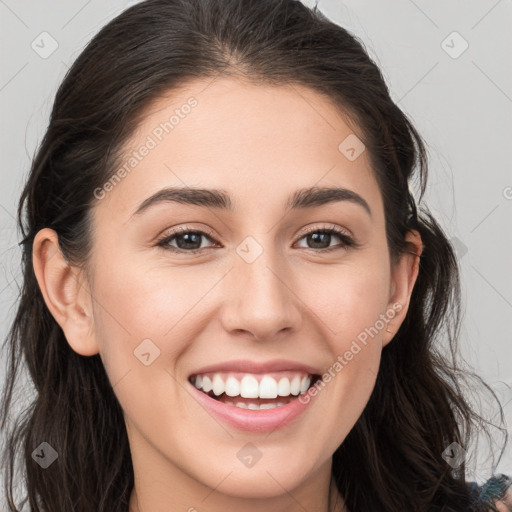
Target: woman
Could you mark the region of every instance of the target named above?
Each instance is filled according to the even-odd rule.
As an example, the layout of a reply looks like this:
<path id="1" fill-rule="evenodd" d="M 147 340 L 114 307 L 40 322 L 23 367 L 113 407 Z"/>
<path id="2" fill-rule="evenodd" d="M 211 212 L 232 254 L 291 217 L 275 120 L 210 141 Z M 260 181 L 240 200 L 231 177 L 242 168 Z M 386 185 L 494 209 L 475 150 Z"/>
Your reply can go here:
<path id="1" fill-rule="evenodd" d="M 495 475 L 488 483 L 501 486 L 490 498 L 466 478 L 465 452 L 475 429 L 486 425 L 463 398 L 458 370 L 437 349 L 438 342 L 454 351 L 459 317 L 457 264 L 447 237 L 425 207 L 418 211 L 408 184 L 418 178 L 420 200 L 427 183 L 426 151 L 418 132 L 390 98 L 381 73 L 355 38 L 317 12 L 290 0 L 149 0 L 127 10 L 103 28 L 76 60 L 58 91 L 48 127 L 21 198 L 18 214 L 24 237 L 24 288 L 10 337 L 10 370 L 2 418 L 6 422 L 21 359 L 25 361 L 36 389 L 36 400 L 12 431 L 6 454 L 10 510 L 17 510 L 12 490 L 15 456 L 22 452 L 30 511 L 299 511 L 474 511 L 506 506 L 507 477 Z"/>

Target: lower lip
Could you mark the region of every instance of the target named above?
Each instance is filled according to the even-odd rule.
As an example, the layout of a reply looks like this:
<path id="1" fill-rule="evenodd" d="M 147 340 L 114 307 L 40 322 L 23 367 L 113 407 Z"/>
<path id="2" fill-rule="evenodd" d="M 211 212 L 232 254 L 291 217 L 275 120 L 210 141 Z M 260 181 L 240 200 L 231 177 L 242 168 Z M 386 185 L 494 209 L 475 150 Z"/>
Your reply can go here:
<path id="1" fill-rule="evenodd" d="M 289 425 L 301 415 L 306 409 L 311 401 L 311 397 L 308 397 L 308 403 L 303 403 L 297 398 L 285 405 L 269 409 L 255 410 L 243 409 L 238 407 L 225 404 L 210 397 L 190 384 L 199 402 L 214 416 L 224 422 L 240 430 L 254 432 L 270 432 Z"/>

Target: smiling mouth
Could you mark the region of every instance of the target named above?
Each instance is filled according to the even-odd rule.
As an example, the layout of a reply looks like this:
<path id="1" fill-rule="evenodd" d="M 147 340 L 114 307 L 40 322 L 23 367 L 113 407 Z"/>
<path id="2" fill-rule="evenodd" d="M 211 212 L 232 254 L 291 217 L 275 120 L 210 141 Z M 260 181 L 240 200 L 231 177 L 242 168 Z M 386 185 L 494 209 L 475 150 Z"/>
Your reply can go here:
<path id="1" fill-rule="evenodd" d="M 309 374 L 299 371 L 287 371 L 261 374 L 226 372 L 217 372 L 191 375 L 188 381 L 199 390 L 211 398 L 227 405 L 244 409 L 257 410 L 270 409 L 284 406 L 297 399 L 300 395 L 304 394 L 320 379 L 320 375 Z"/>

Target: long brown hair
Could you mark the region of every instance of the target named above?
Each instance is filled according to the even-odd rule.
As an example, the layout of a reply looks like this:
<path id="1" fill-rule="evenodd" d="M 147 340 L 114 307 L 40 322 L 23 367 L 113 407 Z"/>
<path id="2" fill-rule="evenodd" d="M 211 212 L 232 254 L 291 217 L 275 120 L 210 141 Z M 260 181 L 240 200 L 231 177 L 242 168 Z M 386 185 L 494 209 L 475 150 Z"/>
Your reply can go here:
<path id="1" fill-rule="evenodd" d="M 106 182 L 114 172 L 123 147 L 147 108 L 157 97 L 192 80 L 219 76 L 241 76 L 256 83 L 304 85 L 328 98 L 360 131 L 384 200 L 387 240 L 392 257 L 407 249 L 404 235 L 410 228 L 418 229 L 425 245 L 407 316 L 391 343 L 384 348 L 375 388 L 361 417 L 333 456 L 333 477 L 350 511 L 458 511 L 479 510 L 470 503 L 464 462 L 454 469 L 441 456 L 448 444 L 457 442 L 466 450 L 478 430 L 486 431 L 487 423 L 464 398 L 462 384 L 471 374 L 497 399 L 491 389 L 475 375 L 461 371 L 456 345 L 461 317 L 458 268 L 454 251 L 443 231 L 424 205 L 417 208 L 408 187 L 416 186 L 419 205 L 427 183 L 427 157 L 424 143 L 408 118 L 392 100 L 380 71 L 358 39 L 320 13 L 292 0 L 148 0 L 130 8 L 106 25 L 89 43 L 68 72 L 57 92 L 46 134 L 36 154 L 18 207 L 18 221 L 23 240 L 23 282 L 17 313 L 5 344 L 9 354 L 8 373 L 1 413 L 2 425 L 7 431 L 4 461 L 5 485 L 10 511 L 19 511 L 15 503 L 16 469 L 19 464 L 26 486 L 26 500 L 33 512 L 126 512 L 133 483 L 133 470 L 122 412 L 99 356 L 83 357 L 73 351 L 46 306 L 35 278 L 32 261 L 34 235 L 45 226 L 56 230 L 62 252 L 73 264 L 85 265 L 91 250 L 90 213 L 95 203 L 94 190 Z M 27 368 L 36 395 L 27 408 L 10 422 L 22 369 Z M 59 462 L 42 471 L 30 455 L 44 441 L 57 451 Z"/>

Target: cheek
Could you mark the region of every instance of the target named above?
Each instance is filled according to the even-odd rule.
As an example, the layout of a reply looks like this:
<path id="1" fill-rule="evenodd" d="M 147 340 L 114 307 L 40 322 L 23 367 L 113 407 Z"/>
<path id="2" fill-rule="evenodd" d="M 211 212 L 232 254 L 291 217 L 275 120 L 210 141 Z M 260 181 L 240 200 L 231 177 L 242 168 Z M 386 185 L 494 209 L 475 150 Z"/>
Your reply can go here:
<path id="1" fill-rule="evenodd" d="M 300 281 L 297 295 L 302 298 L 317 319 L 316 324 L 322 327 L 326 340 L 330 340 L 332 351 L 338 354 L 348 349 L 350 342 L 358 337 L 364 338 L 364 333 L 372 329 L 379 320 L 381 314 L 385 314 L 389 300 L 390 284 L 390 274 L 384 263 L 372 265 L 352 265 L 340 266 L 336 269 L 332 266 L 324 268 L 318 268 L 308 274 L 308 278 Z M 382 326 L 380 321 L 377 327 L 380 332 Z"/>
<path id="2" fill-rule="evenodd" d="M 373 265 L 367 260 L 364 265 L 340 267 L 338 274 L 331 269 L 310 276 L 308 304 L 315 316 L 322 321 L 316 324 L 322 326 L 324 337 L 328 344 L 331 360 L 320 381 L 315 385 L 312 396 L 322 397 L 318 404 L 326 407 L 326 431 L 336 432 L 336 437 L 333 441 L 334 445 L 341 442 L 362 412 L 372 391 L 379 368 L 382 347 L 381 338 L 389 321 L 395 316 L 395 310 L 388 307 L 390 286 L 390 275 L 386 261 L 379 263 L 377 257 Z M 338 423 L 340 416 L 344 418 L 342 425 Z M 310 287 L 313 282 L 317 284 L 317 288 Z"/>
<path id="3" fill-rule="evenodd" d="M 113 387 L 123 379 L 133 381 L 138 378 L 155 389 L 160 388 L 156 380 L 164 369 L 174 371 L 174 364 L 181 354 L 187 347 L 191 333 L 189 316 L 193 315 L 193 305 L 200 299 L 201 289 L 193 286 L 190 280 L 184 282 L 180 279 L 164 280 L 141 269 L 124 267 L 120 264 L 110 265 L 106 262 L 98 267 L 93 293 L 94 323 L 102 360 Z"/>
<path id="4" fill-rule="evenodd" d="M 200 308 L 195 308 L 208 293 L 218 279 L 213 275 L 185 268 L 150 269 L 128 263 L 124 266 L 120 264 L 114 265 L 102 264 L 95 279 L 95 283 L 100 283 L 93 292 L 97 300 L 96 311 L 100 321 L 95 321 L 96 325 L 101 325 L 104 336 L 108 335 L 109 343 L 122 338 L 124 347 L 128 338 L 128 345 L 133 349 L 144 339 L 152 339 L 163 352 L 167 344 L 169 351 L 179 350 L 179 340 L 188 339 L 182 333 L 186 325 L 188 330 L 195 324 L 190 320 Z"/>
<path id="5" fill-rule="evenodd" d="M 206 282 L 200 287 L 199 278 L 190 273 L 191 279 L 176 279 L 176 271 L 153 273 L 133 265 L 129 269 L 121 265 L 111 266 L 105 262 L 95 277 L 96 289 L 94 293 L 96 299 L 94 308 L 95 326 L 100 348 L 101 358 L 110 381 L 127 418 L 139 427 L 139 421 L 148 432 L 153 432 L 152 438 L 165 438 L 162 430 L 165 425 L 186 425 L 191 422 L 186 407 L 177 406 L 181 387 L 176 382 L 176 367 L 182 353 L 188 350 L 199 326 L 194 320 L 194 306 L 207 291 Z"/>

